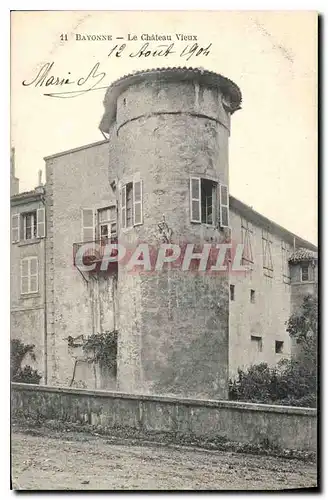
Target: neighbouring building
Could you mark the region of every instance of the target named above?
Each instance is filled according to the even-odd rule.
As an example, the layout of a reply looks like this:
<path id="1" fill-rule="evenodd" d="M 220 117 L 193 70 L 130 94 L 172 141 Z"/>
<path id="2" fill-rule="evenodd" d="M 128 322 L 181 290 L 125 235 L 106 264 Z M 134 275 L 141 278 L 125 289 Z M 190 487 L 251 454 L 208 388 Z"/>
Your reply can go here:
<path id="1" fill-rule="evenodd" d="M 292 349 L 285 323 L 292 311 L 300 305 L 303 295 L 316 291 L 317 275 L 316 247 L 273 222 L 229 194 L 228 145 L 231 115 L 240 108 L 241 94 L 237 85 L 220 75 L 202 70 L 173 68 L 139 72 L 122 78 L 109 87 L 104 100 L 105 111 L 99 128 L 107 139 L 46 157 L 46 185 L 27 193 L 16 194 L 11 198 L 12 222 L 12 337 L 36 345 L 37 367 L 42 374 L 44 383 L 110 389 L 132 392 L 226 399 L 228 391 L 228 377 L 253 363 L 265 361 L 272 365 L 291 355 Z M 109 272 L 102 272 L 98 265 L 91 273 L 76 266 L 76 256 L 81 246 L 91 242 L 88 252 L 97 262 L 101 257 L 97 248 L 109 240 L 131 249 L 144 241 L 156 248 L 162 243 L 218 244 L 230 241 L 243 244 L 242 262 L 251 270 L 237 273 L 194 273 L 168 267 L 154 272 L 130 272 L 125 265 L 112 265 Z M 104 371 L 86 359 L 82 349 L 83 342 L 90 334 L 118 330 L 117 375 Z"/>

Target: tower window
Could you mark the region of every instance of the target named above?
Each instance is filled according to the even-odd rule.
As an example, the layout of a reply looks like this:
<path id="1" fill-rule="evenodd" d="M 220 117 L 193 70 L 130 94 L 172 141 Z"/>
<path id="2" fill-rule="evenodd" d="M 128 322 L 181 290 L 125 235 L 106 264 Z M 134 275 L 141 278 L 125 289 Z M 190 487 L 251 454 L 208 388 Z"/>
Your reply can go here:
<path id="1" fill-rule="evenodd" d="M 230 285 L 230 300 L 233 301 L 235 300 L 235 285 Z"/>
<path id="2" fill-rule="evenodd" d="M 309 281 L 309 266 L 307 264 L 303 264 L 301 267 L 301 281 Z"/>
<path id="3" fill-rule="evenodd" d="M 121 190 L 121 227 L 126 228 L 142 224 L 143 222 L 143 192 L 142 181 L 138 181 L 130 182 L 124 185 Z"/>
<path id="4" fill-rule="evenodd" d="M 253 345 L 257 352 L 262 352 L 262 337 L 258 336 L 251 335 L 251 344 Z"/>
<path id="5" fill-rule="evenodd" d="M 276 339 L 275 344 L 275 352 L 276 354 L 280 354 L 283 353 L 283 349 L 284 343 L 283 341 L 277 341 Z"/>
<path id="6" fill-rule="evenodd" d="M 251 289 L 250 292 L 250 301 L 251 303 L 255 303 L 255 290 Z"/>
<path id="7" fill-rule="evenodd" d="M 191 221 L 210 225 L 214 225 L 216 222 L 216 209 L 217 187 L 217 182 L 208 179 L 204 179 L 196 177 L 192 177 L 190 180 L 190 205 Z M 220 185 L 220 194 L 221 192 L 221 187 L 226 189 L 226 191 L 222 190 L 222 197 L 224 204 L 224 219 L 221 225 L 228 225 L 228 201 L 227 186 L 223 185 Z"/>
<path id="8" fill-rule="evenodd" d="M 127 184 L 126 185 L 126 227 L 128 227 L 132 226 L 133 218 L 133 206 L 132 197 L 133 183 L 131 182 Z"/>
<path id="9" fill-rule="evenodd" d="M 213 224 L 214 220 L 214 192 L 216 184 L 209 180 L 205 179 L 201 179 L 201 219 L 202 223 L 209 224 Z"/>

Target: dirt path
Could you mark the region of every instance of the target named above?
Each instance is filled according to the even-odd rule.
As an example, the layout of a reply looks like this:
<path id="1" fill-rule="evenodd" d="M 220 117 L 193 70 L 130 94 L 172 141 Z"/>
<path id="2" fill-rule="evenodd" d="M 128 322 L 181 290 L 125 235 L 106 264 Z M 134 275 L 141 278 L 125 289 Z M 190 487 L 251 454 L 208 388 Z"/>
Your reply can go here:
<path id="1" fill-rule="evenodd" d="M 305 463 L 301 461 L 225 452 L 170 448 L 163 446 L 145 446 L 126 444 L 118 444 L 105 438 L 79 433 L 72 433 L 58 437 L 49 437 L 45 435 L 32 435 L 14 431 L 12 435 L 12 480 L 14 489 L 43 490 L 69 490 L 85 489 L 100 490 L 235 490 L 286 489 L 308 487 L 315 487 L 317 479 L 316 465 L 312 463 Z"/>

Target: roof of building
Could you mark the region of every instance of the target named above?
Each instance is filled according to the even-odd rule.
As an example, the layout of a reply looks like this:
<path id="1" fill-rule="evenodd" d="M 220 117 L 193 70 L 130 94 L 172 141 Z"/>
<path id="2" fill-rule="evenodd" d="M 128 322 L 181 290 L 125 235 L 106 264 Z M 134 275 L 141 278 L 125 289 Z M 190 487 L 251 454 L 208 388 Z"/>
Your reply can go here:
<path id="1" fill-rule="evenodd" d="M 288 260 L 291 263 L 305 262 L 310 261 L 317 260 L 318 258 L 318 253 L 310 250 L 307 248 L 299 248 L 292 253 Z"/>
<path id="2" fill-rule="evenodd" d="M 285 241 L 297 247 L 305 247 L 313 251 L 317 251 L 317 247 L 313 244 L 295 234 L 258 212 L 248 205 L 231 195 L 229 195 L 229 200 L 230 208 L 236 211 L 240 214 L 245 216 L 245 218 L 265 228 L 270 232 L 279 236 Z"/>
<path id="3" fill-rule="evenodd" d="M 36 194 L 36 192 L 35 190 L 31 190 L 29 191 L 21 192 L 11 196 L 11 199 L 22 198 L 30 196 Z"/>
<path id="4" fill-rule="evenodd" d="M 16 194 L 11 196 L 11 203 L 12 205 L 16 205 L 32 201 L 39 200 L 44 193 L 44 186 L 40 187 L 33 190 L 22 192 Z"/>
<path id="5" fill-rule="evenodd" d="M 130 86 L 146 80 L 159 81 L 193 81 L 214 87 L 220 87 L 223 93 L 229 97 L 229 109 L 231 114 L 240 108 L 242 97 L 241 90 L 234 82 L 220 74 L 200 68 L 184 67 L 167 67 L 163 68 L 156 68 L 133 72 L 122 77 L 112 83 L 107 89 L 104 100 L 104 105 L 106 110 L 98 128 L 104 133 L 108 133 L 111 123 L 115 120 L 116 114 L 116 101 L 119 95 Z"/>

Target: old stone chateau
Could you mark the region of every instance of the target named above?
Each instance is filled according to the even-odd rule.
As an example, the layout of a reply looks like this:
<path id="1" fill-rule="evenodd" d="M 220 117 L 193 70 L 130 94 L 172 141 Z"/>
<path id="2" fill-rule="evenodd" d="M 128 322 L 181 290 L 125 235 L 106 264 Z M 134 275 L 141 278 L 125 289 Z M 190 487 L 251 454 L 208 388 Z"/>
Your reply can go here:
<path id="1" fill-rule="evenodd" d="M 35 345 L 36 361 L 34 365 L 43 376 L 42 383 L 65 386 L 112 389 L 119 391 L 227 399 L 228 380 L 238 369 L 263 360 L 274 366 L 283 357 L 290 357 L 293 349 L 285 325 L 290 313 L 298 307 L 304 295 L 315 290 L 317 279 L 316 247 L 273 222 L 229 194 L 228 146 L 232 115 L 241 108 L 241 93 L 236 84 L 221 75 L 198 69 L 174 68 L 144 71 L 123 77 L 108 88 L 104 101 L 104 113 L 99 126 L 105 140 L 46 157 L 46 184 L 41 183 L 32 191 L 20 193 L 12 159 L 11 192 L 11 336 Z M 124 266 L 117 266 L 107 273 L 82 271 L 76 266 L 75 255 L 82 243 L 93 241 L 114 240 L 125 245 L 147 242 L 155 246 L 163 242 L 163 226 L 169 229 L 169 242 L 176 243 L 183 240 L 189 243 L 221 243 L 230 240 L 244 244 L 242 262 L 248 264 L 250 271 L 217 275 L 166 269 L 153 273 L 129 273 Z M 107 372 L 86 359 L 81 346 L 90 334 L 118 330 L 117 376 Z M 74 346 L 70 345 L 67 338 L 74 338 Z"/>

